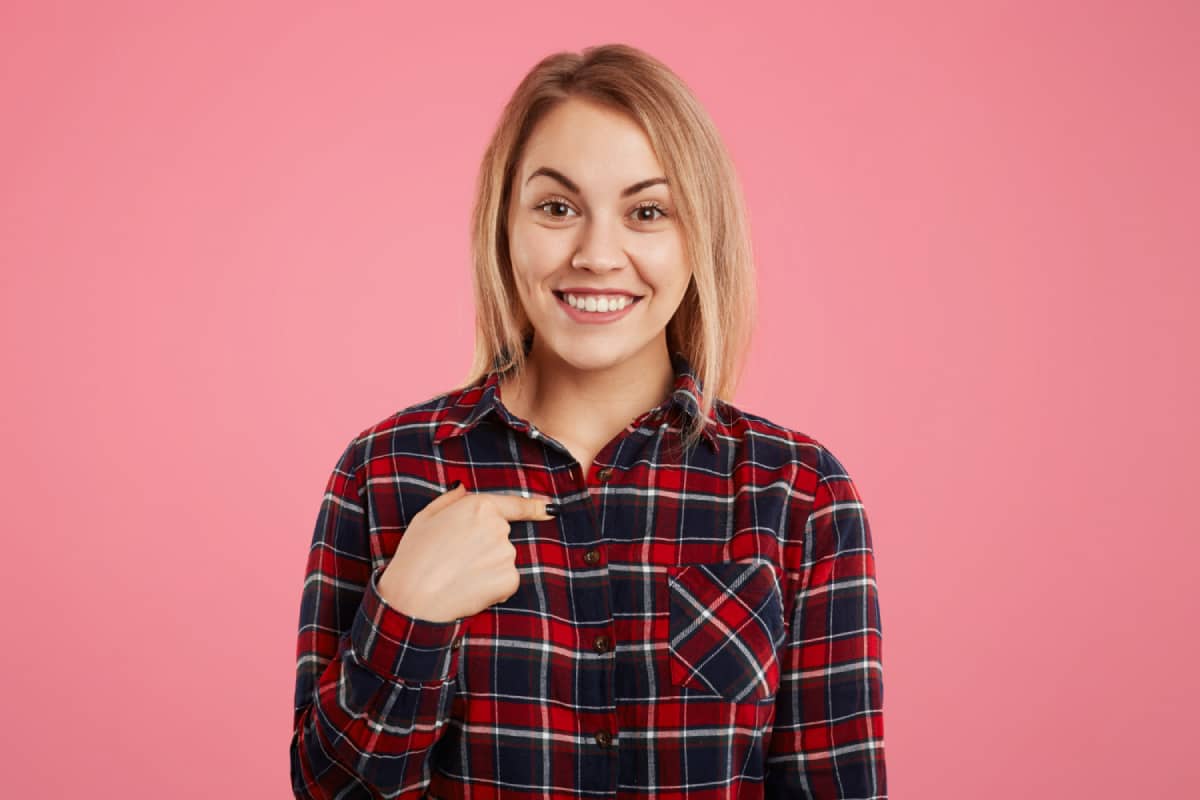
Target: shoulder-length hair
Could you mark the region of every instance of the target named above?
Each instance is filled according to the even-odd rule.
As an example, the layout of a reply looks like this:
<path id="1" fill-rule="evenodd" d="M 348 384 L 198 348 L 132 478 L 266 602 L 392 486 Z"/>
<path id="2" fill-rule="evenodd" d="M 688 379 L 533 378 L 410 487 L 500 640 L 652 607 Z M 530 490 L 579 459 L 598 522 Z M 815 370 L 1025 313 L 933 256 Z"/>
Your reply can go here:
<path id="1" fill-rule="evenodd" d="M 667 177 L 693 276 L 678 309 L 666 327 L 667 347 L 684 355 L 702 387 L 699 420 L 684 432 L 685 446 L 690 446 L 713 420 L 711 414 L 717 397 L 728 402 L 739 381 L 756 311 L 754 267 L 744 198 L 731 158 L 710 117 L 684 82 L 659 60 L 629 45 L 614 43 L 585 48 L 582 53 L 558 52 L 541 59 L 524 77 L 505 106 L 481 161 L 471 227 L 476 333 L 474 359 L 464 386 L 472 384 L 493 369 L 518 371 L 524 367 L 530 325 L 514 285 L 506 223 L 514 175 L 530 133 L 547 112 L 575 96 L 625 113 L 644 130 Z"/>

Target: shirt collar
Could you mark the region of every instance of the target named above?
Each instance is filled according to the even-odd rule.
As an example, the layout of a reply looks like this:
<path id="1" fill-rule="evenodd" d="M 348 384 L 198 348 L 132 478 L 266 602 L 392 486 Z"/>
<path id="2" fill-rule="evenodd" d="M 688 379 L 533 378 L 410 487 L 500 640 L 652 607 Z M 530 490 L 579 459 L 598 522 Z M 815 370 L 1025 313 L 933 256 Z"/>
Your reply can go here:
<path id="1" fill-rule="evenodd" d="M 500 374 L 498 357 L 491 370 L 473 384 L 451 394 L 444 414 L 435 428 L 433 439 L 435 446 L 448 438 L 465 434 L 491 412 L 511 423 L 513 418 L 498 399 Z M 671 395 L 653 411 L 676 410 L 680 419 L 693 420 L 699 416 L 703 385 L 687 358 L 681 352 L 673 351 L 670 356 L 675 379 Z M 709 424 L 703 427 L 703 437 L 715 452 L 719 452 L 717 436 L 713 428 L 713 415 L 710 410 Z"/>

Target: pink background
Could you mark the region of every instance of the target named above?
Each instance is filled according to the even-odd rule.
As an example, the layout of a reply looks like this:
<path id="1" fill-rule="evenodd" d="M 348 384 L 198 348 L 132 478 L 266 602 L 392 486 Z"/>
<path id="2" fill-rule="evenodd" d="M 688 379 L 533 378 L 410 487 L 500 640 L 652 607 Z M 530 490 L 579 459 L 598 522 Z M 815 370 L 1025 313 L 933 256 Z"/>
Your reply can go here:
<path id="1" fill-rule="evenodd" d="M 16 797 L 287 797 L 295 634 L 305 559 L 325 480 L 346 441 L 368 424 L 450 387 L 464 375 L 472 341 L 466 226 L 475 168 L 500 107 L 526 70 L 549 51 L 623 40 L 661 57 L 693 87 L 727 139 L 748 194 L 762 287 L 756 347 L 735 404 L 816 436 L 841 457 L 861 488 L 874 529 L 884 630 L 886 742 L 893 798 L 1178 797 L 1197 789 L 1196 584 L 1197 323 L 1198 25 L 1195 3 L 962 3 L 738 5 L 722 17 L 679 2 L 424 7 L 418 4 L 172 3 L 22 3 L 0 10 L 0 259 L 3 263 L 5 514 L 4 794 Z"/>

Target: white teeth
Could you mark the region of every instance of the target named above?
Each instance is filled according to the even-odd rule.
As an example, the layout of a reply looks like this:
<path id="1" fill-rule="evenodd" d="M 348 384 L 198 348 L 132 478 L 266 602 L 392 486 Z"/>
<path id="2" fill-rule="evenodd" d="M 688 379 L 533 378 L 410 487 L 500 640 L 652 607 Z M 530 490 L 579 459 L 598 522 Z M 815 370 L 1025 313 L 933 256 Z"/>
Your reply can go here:
<path id="1" fill-rule="evenodd" d="M 603 312 L 619 310 L 633 302 L 633 298 L 624 295 L 616 296 L 598 296 L 594 295 L 580 296 L 565 294 L 566 301 L 572 306 L 580 310 L 592 312 Z"/>

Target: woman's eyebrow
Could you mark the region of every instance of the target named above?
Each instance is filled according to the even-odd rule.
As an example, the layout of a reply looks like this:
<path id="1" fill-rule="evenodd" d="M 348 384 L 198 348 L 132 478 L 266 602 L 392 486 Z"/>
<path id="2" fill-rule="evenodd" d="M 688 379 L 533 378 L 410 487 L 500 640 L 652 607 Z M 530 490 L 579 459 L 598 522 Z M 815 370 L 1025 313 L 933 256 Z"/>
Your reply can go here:
<path id="1" fill-rule="evenodd" d="M 579 194 L 580 190 L 576 184 L 560 172 L 549 167 L 538 167 L 527 179 L 526 184 L 535 177 L 542 175 L 557 181 L 574 193 Z M 666 177 L 657 177 L 640 181 L 628 187 L 621 192 L 621 197 L 627 197 L 656 184 L 669 184 Z"/>

